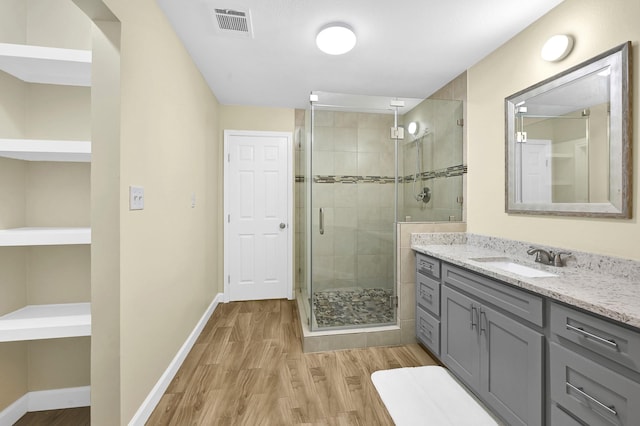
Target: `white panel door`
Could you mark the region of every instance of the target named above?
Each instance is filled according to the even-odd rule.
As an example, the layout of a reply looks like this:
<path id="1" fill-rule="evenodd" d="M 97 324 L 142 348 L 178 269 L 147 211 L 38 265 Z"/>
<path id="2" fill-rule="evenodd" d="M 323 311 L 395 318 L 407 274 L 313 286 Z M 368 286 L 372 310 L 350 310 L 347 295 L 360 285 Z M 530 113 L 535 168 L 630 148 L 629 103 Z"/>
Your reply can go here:
<path id="1" fill-rule="evenodd" d="M 533 140 L 531 139 L 526 142 L 516 144 L 521 150 L 522 159 L 521 166 L 521 202 L 526 203 L 552 203 L 551 172 L 551 140 Z"/>
<path id="2" fill-rule="evenodd" d="M 225 131 L 225 146 L 227 150 L 227 166 L 225 186 L 227 222 L 225 254 L 226 258 L 227 280 L 225 292 L 229 301 L 292 298 L 290 234 L 291 187 L 289 153 L 292 135 L 272 132 L 237 132 Z"/>

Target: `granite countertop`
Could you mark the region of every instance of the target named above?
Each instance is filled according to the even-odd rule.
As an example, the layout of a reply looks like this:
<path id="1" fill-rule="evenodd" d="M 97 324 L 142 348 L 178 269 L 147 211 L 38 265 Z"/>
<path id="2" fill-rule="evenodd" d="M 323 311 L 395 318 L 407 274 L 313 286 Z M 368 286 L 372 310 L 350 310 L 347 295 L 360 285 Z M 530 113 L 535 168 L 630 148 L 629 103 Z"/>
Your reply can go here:
<path id="1" fill-rule="evenodd" d="M 513 255 L 503 250 L 489 248 L 485 246 L 468 243 L 465 238 L 449 241 L 445 244 L 432 243 L 419 238 L 412 238 L 412 249 L 421 253 L 438 258 L 446 262 L 465 268 L 564 303 L 575 306 L 636 328 L 640 329 L 640 276 L 636 276 L 635 272 L 626 276 L 578 267 L 558 267 L 548 266 L 533 262 L 532 258 Z M 471 259 L 488 257 L 506 257 L 519 264 L 556 274 L 558 277 L 525 277 Z"/>

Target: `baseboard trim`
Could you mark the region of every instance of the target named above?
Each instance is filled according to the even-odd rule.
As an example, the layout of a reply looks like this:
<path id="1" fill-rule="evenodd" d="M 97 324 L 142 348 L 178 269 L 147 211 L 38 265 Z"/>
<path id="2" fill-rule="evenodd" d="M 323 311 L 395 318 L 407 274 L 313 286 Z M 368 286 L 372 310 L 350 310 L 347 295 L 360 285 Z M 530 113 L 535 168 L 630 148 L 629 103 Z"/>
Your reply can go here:
<path id="1" fill-rule="evenodd" d="M 7 426 L 12 425 L 18 421 L 22 416 L 28 412 L 28 406 L 29 394 L 27 393 L 3 410 L 0 414 L 0 426 Z"/>
<path id="2" fill-rule="evenodd" d="M 67 388 L 28 392 L 0 413 L 0 426 L 12 425 L 28 412 L 59 409 L 82 407 L 90 405 L 90 386 L 82 386 L 84 387 Z"/>
<path id="3" fill-rule="evenodd" d="M 143 426 L 146 422 L 152 413 L 194 344 L 204 327 L 216 308 L 218 304 L 222 302 L 224 297 L 222 293 L 218 293 L 213 300 L 197 324 L 167 368 L 130 421 L 128 426 Z"/>

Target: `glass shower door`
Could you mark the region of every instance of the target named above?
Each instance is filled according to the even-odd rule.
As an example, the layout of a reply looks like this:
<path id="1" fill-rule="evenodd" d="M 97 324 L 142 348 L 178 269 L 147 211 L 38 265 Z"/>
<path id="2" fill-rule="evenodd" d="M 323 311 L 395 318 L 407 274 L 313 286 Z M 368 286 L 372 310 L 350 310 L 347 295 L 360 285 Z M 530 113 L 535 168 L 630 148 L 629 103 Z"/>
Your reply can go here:
<path id="1" fill-rule="evenodd" d="M 382 100 L 388 108 L 371 108 L 371 97 L 357 97 L 322 93 L 311 107 L 311 146 L 308 159 L 308 197 L 310 220 L 310 249 L 308 253 L 310 276 L 311 329 L 344 328 L 396 324 L 395 234 L 396 208 L 396 141 L 390 137 L 396 119 L 395 110 L 389 107 L 389 98 Z"/>

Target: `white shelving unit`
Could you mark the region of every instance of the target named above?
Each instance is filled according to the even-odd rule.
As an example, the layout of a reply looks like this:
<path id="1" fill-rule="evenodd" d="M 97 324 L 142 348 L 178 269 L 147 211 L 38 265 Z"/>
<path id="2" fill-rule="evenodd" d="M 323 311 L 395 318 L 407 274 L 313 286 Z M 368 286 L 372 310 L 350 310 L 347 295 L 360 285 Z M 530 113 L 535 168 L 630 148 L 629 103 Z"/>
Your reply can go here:
<path id="1" fill-rule="evenodd" d="M 0 43 L 0 70 L 28 83 L 91 87 L 91 67 L 92 51 L 14 44 Z M 0 343 L 9 342 L 91 336 L 91 302 L 77 303 L 28 305 L 0 317 Z M 75 163 L 80 162 L 91 163 L 91 141 L 15 139 L 0 139 L 0 157 L 23 161 L 46 161 Z M 0 230 L 0 246 L 7 247 L 32 246 L 87 245 L 91 244 L 91 229 L 87 227 L 22 227 L 18 228 Z M 60 402 L 47 400 L 47 407 L 60 408 L 68 407 L 68 402 Z M 18 417 L 30 410 L 26 406 L 19 409 Z M 54 393 L 65 390 L 46 390 Z M 0 282 L 0 294 L 3 292 Z"/>
<path id="2" fill-rule="evenodd" d="M 91 324 L 90 303 L 70 303 L 68 304 L 30 305 L 0 317 L 0 342 L 6 342 L 86 336 L 91 336 Z"/>
<path id="3" fill-rule="evenodd" d="M 9 229 L 0 230 L 0 246 L 8 247 L 9 246 L 37 246 L 60 245 L 82 245 L 91 243 L 91 228 L 71 228 L 31 227 Z"/>
<path id="4" fill-rule="evenodd" d="M 91 141 L 71 141 L 49 140 L 15 139 L 0 139 L 0 157 L 4 157 L 14 159 L 28 161 L 80 162 L 91 162 Z"/>
<path id="5" fill-rule="evenodd" d="M 78 86 L 91 86 L 91 70 L 92 52 L 86 50 L 66 49 L 17 44 L 0 43 L 0 69 L 26 82 L 35 83 Z"/>

